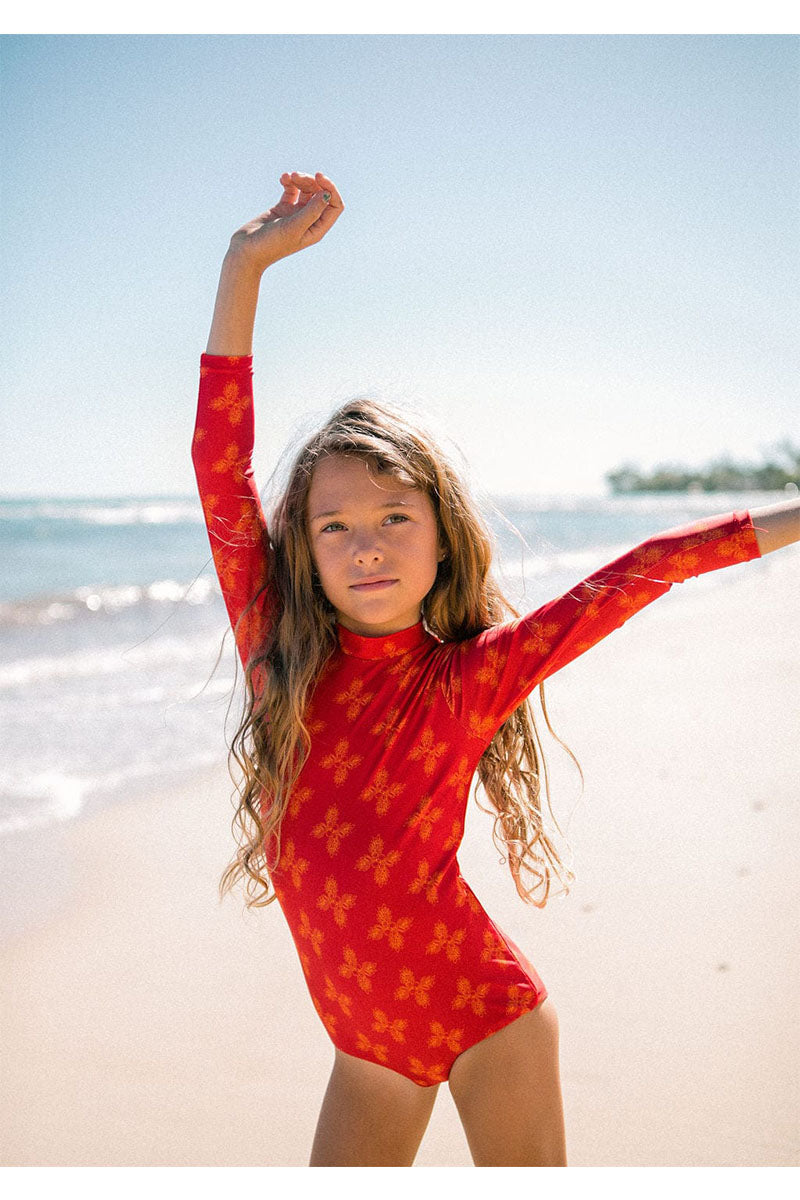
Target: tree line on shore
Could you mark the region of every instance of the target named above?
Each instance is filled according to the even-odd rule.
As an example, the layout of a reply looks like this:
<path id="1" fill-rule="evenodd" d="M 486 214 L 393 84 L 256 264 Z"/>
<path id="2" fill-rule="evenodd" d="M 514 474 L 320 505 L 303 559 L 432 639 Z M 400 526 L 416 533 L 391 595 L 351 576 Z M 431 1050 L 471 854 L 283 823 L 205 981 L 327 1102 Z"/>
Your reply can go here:
<path id="1" fill-rule="evenodd" d="M 613 494 L 624 494 L 640 492 L 709 492 L 742 490 L 793 491 L 800 487 L 800 449 L 786 439 L 768 452 L 773 457 L 759 465 L 736 463 L 724 456 L 698 469 L 669 463 L 657 465 L 649 472 L 641 472 L 636 465 L 626 463 L 604 476 Z"/>

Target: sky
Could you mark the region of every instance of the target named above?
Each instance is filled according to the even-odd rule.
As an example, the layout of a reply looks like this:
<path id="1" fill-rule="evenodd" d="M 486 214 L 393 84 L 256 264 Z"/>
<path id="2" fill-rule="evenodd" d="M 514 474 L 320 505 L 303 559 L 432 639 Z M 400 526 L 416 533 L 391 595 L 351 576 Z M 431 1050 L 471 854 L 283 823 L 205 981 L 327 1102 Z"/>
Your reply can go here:
<path id="1" fill-rule="evenodd" d="M 3 357 L 0 495 L 193 495 L 190 454 L 201 352 L 205 349 L 222 258 L 234 230 L 279 200 L 283 170 L 322 171 L 335 181 L 346 206 L 324 241 L 269 268 L 263 279 L 255 330 L 256 477 L 262 484 L 300 428 L 310 430 L 347 397 L 370 394 L 422 413 L 459 450 L 474 485 L 495 494 L 602 494 L 605 473 L 629 462 L 645 470 L 665 461 L 698 466 L 722 455 L 757 463 L 784 437 L 800 441 L 797 398 L 800 271 L 800 38 L 794 35 L 602 34 L 7 35 L 1 38 Z"/>

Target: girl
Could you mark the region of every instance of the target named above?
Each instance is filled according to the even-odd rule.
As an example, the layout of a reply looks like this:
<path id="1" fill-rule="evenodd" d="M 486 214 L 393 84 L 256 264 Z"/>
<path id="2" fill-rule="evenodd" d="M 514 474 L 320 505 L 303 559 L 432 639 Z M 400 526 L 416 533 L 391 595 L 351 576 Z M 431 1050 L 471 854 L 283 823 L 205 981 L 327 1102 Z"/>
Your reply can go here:
<path id="1" fill-rule="evenodd" d="M 245 674 L 248 707 L 231 749 L 244 774 L 236 816 L 244 841 L 221 881 L 221 893 L 244 877 L 251 906 L 279 901 L 294 939 L 312 1001 L 335 1047 L 334 1063 L 318 1122 L 309 1165 L 412 1165 L 442 1081 L 449 1084 L 476 1166 L 566 1165 L 556 1010 L 531 962 L 492 921 L 460 874 L 457 859 L 471 780 L 476 770 L 493 806 L 520 897 L 543 907 L 554 878 L 570 881 L 542 825 L 536 733 L 527 698 L 534 688 L 680 580 L 763 554 L 800 537 L 800 500 L 757 510 L 757 529 L 747 512 L 725 514 L 655 536 L 535 613 L 519 618 L 490 578 L 490 534 L 452 466 L 427 434 L 381 404 L 361 399 L 343 405 L 300 451 L 268 528 L 253 478 L 252 333 L 261 277 L 274 262 L 320 241 L 344 211 L 338 191 L 325 175 L 283 174 L 280 203 L 234 233 L 224 260 L 209 341 L 203 359 L 192 455 L 215 563 Z"/>

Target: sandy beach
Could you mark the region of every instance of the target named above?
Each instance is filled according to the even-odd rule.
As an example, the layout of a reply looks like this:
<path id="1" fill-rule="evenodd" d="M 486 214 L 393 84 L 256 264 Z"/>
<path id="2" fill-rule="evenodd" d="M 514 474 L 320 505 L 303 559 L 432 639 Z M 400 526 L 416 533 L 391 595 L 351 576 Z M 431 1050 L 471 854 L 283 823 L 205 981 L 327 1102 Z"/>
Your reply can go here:
<path id="1" fill-rule="evenodd" d="M 578 773 L 540 720 L 556 812 L 567 827 L 577 880 L 570 894 L 540 910 L 522 904 L 491 840 L 491 822 L 472 801 L 460 860 L 463 873 L 493 917 L 534 962 L 559 1013 L 568 1153 L 571 1166 L 788 1166 L 800 1164 L 798 1028 L 798 696 L 800 692 L 796 550 L 786 549 L 732 574 L 724 588 L 684 583 L 546 684 L 550 721 L 581 762 L 587 786 L 580 803 Z M 238 892 L 218 904 L 217 882 L 232 853 L 230 782 L 223 757 L 218 768 L 168 793 L 124 802 L 71 824 L 12 836 L 4 848 L 3 884 L 6 934 L 2 949 L 2 1166 L 305 1166 L 334 1054 L 305 989 L 293 944 L 278 905 L 247 913 Z M 444 1085 L 415 1165 L 467 1167 L 472 1162 L 453 1102 Z"/>

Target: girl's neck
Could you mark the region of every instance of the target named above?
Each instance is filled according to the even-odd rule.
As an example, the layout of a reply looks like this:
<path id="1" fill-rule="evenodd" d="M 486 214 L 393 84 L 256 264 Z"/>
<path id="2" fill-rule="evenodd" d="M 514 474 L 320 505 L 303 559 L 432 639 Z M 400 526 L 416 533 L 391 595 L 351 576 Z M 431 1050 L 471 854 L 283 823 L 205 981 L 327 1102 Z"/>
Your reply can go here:
<path id="1" fill-rule="evenodd" d="M 392 658 L 435 640 L 425 628 L 421 618 L 418 622 L 404 629 L 384 635 L 366 636 L 355 633 L 337 622 L 336 627 L 340 648 L 345 654 L 360 658 L 375 659 Z"/>

